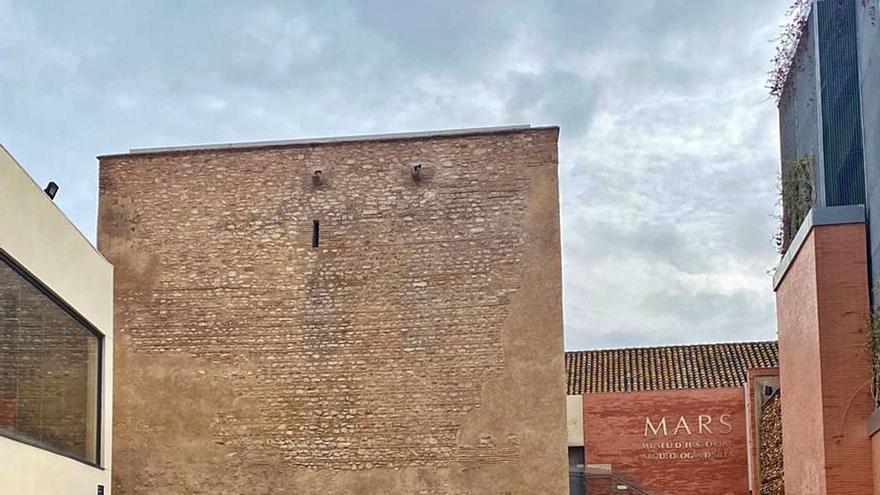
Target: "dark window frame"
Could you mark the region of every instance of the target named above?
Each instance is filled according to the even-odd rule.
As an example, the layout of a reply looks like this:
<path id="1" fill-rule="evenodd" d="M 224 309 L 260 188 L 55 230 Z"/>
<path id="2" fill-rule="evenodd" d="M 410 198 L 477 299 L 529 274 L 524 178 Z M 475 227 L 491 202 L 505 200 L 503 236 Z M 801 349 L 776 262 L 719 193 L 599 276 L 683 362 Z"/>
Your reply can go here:
<path id="1" fill-rule="evenodd" d="M 86 330 L 97 338 L 97 372 L 96 395 L 95 459 L 90 460 L 76 456 L 45 444 L 4 431 L 0 430 L 0 436 L 56 454 L 99 469 L 104 470 L 103 461 L 103 420 L 104 372 L 104 353 L 105 335 L 68 303 L 32 273 L 24 267 L 4 249 L 0 248 L 0 263 L 6 264 L 23 279 L 46 297 L 59 308 L 70 316 Z"/>

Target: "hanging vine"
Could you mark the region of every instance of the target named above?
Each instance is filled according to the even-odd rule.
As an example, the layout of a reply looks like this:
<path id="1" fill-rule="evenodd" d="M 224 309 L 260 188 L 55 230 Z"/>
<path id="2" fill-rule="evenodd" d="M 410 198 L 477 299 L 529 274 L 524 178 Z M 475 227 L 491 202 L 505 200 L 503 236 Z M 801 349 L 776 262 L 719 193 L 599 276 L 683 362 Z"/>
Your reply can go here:
<path id="1" fill-rule="evenodd" d="M 875 307 L 870 314 L 870 320 L 868 324 L 868 344 L 872 359 L 872 394 L 876 405 L 880 406 L 880 307 Z M 875 287 L 875 295 L 880 289 L 880 287 Z"/>
<path id="2" fill-rule="evenodd" d="M 796 0 L 785 14 L 788 21 L 782 28 L 782 32 L 776 41 L 777 45 L 772 62 L 773 67 L 768 76 L 767 87 L 771 95 L 778 100 L 781 96 L 786 83 L 793 68 L 796 51 L 807 25 L 812 6 L 812 0 Z"/>
<path id="3" fill-rule="evenodd" d="M 778 251 L 781 255 L 786 251 L 791 240 L 815 203 L 816 198 L 814 158 L 810 155 L 805 155 L 797 159 L 784 164 L 778 187 L 783 212 L 780 218 L 780 225 L 774 240 Z"/>
<path id="4" fill-rule="evenodd" d="M 869 17 L 872 25 L 876 25 L 877 19 L 877 0 L 861 0 L 862 7 L 866 10 Z"/>

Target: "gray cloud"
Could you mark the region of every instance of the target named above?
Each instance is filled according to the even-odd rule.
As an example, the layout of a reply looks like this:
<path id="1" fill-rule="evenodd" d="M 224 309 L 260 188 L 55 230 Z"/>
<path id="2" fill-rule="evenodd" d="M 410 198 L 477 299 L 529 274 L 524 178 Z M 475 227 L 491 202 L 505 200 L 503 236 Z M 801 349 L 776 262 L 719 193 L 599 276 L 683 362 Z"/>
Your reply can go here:
<path id="1" fill-rule="evenodd" d="M 771 243 L 778 152 L 775 109 L 762 86 L 786 0 L 632 0 L 521 2 L 516 5 L 498 0 L 438 2 L 356 1 L 251 2 L 57 2 L 46 0 L 0 0 L 0 139 L 41 183 L 54 179 L 63 185 L 57 202 L 90 237 L 94 238 L 97 182 L 94 156 L 131 147 L 522 123 L 562 125 L 560 154 L 567 346 L 572 348 L 766 338 L 774 336 L 772 292 L 765 271 L 776 262 Z"/>
<path id="2" fill-rule="evenodd" d="M 510 97 L 505 105 L 506 120 L 527 122 L 537 119 L 556 123 L 568 134 L 579 137 L 586 131 L 594 112 L 597 99 L 597 85 L 589 79 L 572 72 L 554 70 L 538 74 L 517 73 L 509 75 L 509 81 L 513 87 L 509 92 Z"/>

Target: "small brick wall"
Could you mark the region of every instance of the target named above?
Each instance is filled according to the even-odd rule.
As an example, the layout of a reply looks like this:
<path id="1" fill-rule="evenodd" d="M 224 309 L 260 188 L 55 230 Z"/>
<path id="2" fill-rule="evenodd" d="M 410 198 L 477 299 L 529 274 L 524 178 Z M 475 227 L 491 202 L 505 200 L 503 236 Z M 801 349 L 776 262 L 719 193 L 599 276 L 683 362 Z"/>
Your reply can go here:
<path id="1" fill-rule="evenodd" d="M 585 487 L 587 495 L 632 495 L 638 493 L 628 488 L 621 488 L 628 485 L 624 483 L 620 483 L 610 475 L 592 475 L 586 477 Z"/>

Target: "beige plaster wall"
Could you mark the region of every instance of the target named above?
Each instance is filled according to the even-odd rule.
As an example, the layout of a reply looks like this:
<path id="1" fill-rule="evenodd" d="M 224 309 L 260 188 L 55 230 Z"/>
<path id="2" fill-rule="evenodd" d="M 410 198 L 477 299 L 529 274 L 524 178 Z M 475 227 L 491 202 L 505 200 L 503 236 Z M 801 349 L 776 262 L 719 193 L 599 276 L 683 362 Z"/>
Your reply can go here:
<path id="1" fill-rule="evenodd" d="M 98 484 L 103 484 L 108 495 L 110 487 L 112 403 L 112 351 L 113 347 L 112 324 L 112 267 L 94 248 L 6 150 L 0 145 L 0 248 L 31 273 L 104 334 L 104 358 L 101 469 L 0 435 L 0 493 L 55 495 L 94 494 Z"/>
<path id="2" fill-rule="evenodd" d="M 567 435 L 569 447 L 580 447 L 584 446 L 584 440 L 583 395 L 568 395 L 566 399 L 567 413 Z"/>

